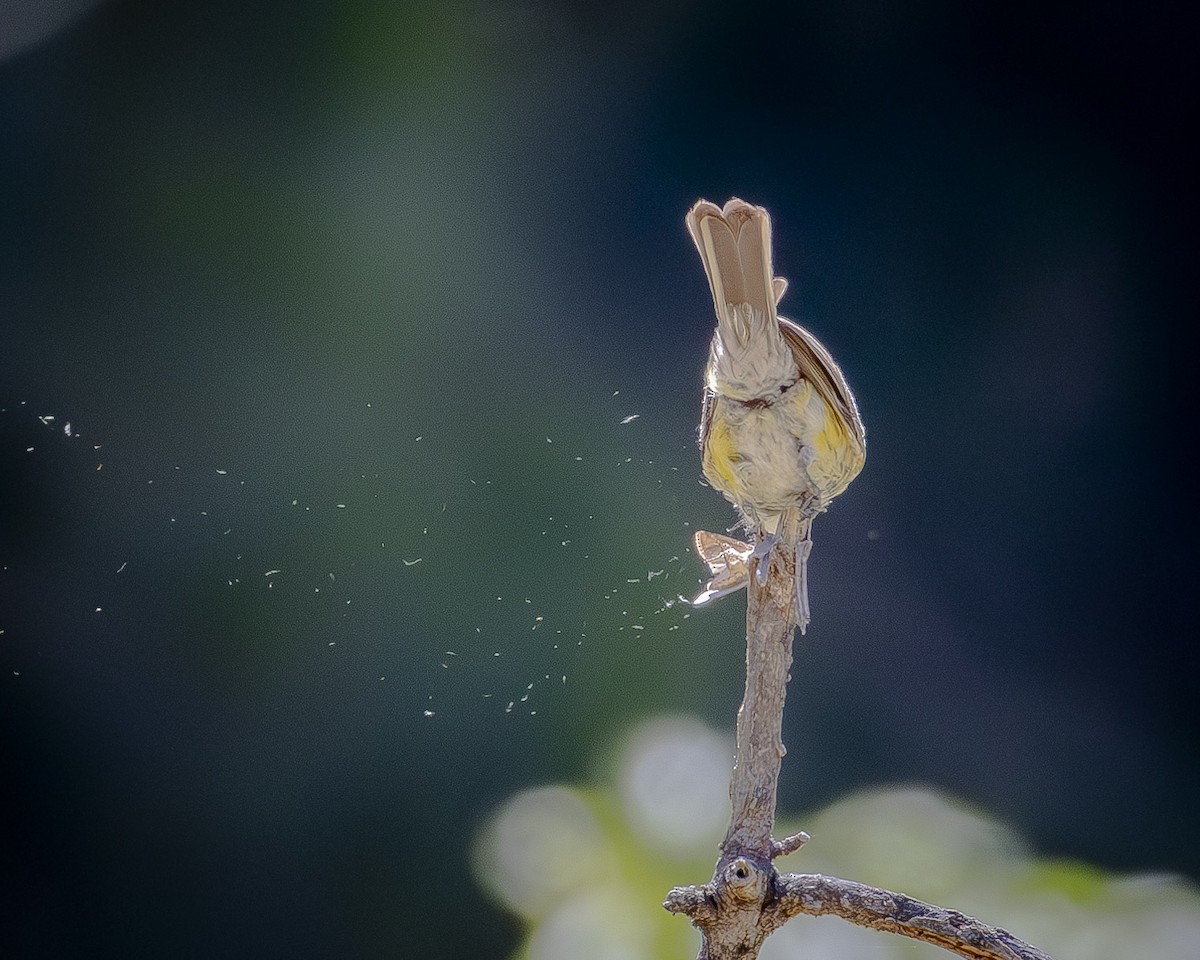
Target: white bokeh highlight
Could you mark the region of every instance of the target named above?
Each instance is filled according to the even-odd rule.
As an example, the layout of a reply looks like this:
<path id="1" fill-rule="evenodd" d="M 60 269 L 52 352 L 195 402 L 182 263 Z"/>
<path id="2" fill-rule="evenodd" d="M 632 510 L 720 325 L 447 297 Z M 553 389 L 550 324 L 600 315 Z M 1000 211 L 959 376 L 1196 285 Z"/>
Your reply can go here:
<path id="1" fill-rule="evenodd" d="M 579 792 L 559 785 L 523 791 L 514 796 L 500 809 L 485 830 L 476 849 L 475 875 L 490 893 L 515 912 L 526 917 L 539 917 L 569 892 L 611 878 L 615 869 L 613 856 L 602 829 L 593 812 Z"/>
<path id="2" fill-rule="evenodd" d="M 620 764 L 619 782 L 622 808 L 635 835 L 654 851 L 681 859 L 711 853 L 714 857 L 730 816 L 729 781 L 735 752 L 731 741 L 691 718 L 665 717 L 640 726 L 631 736 Z"/>

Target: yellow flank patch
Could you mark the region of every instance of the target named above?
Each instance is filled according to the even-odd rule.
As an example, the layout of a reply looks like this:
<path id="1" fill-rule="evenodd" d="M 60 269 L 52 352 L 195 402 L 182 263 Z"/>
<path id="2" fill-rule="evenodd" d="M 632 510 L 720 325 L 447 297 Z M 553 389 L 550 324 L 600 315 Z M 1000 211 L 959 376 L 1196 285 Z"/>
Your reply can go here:
<path id="1" fill-rule="evenodd" d="M 840 493 L 861 468 L 861 455 L 857 455 L 857 449 L 852 445 L 847 425 L 835 412 L 825 407 L 822 427 L 812 438 L 814 458 L 810 470 L 810 475 L 824 497 L 828 499 Z"/>
<path id="2" fill-rule="evenodd" d="M 720 414 L 719 408 L 710 424 L 704 450 L 705 458 L 704 471 L 715 487 L 722 491 L 735 492 L 737 481 L 734 465 L 742 460 L 742 456 L 734 448 L 728 423 Z"/>
<path id="3" fill-rule="evenodd" d="M 847 440 L 846 434 L 838 417 L 826 411 L 823 427 L 816 435 L 814 439 L 815 455 L 817 459 L 830 459 L 842 456 Z"/>

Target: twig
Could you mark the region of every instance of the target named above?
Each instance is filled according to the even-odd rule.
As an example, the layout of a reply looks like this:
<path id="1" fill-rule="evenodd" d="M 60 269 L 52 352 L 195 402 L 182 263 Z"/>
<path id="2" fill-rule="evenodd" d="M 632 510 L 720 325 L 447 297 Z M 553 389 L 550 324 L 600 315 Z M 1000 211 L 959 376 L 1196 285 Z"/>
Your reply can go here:
<path id="1" fill-rule="evenodd" d="M 663 904 L 668 911 L 687 915 L 703 934 L 698 960 L 755 960 L 766 937 L 796 914 L 832 914 L 861 925 L 922 940 L 973 960 L 1051 960 L 1047 955 L 1001 929 L 990 927 L 962 914 L 884 890 L 849 881 L 815 875 L 779 874 L 772 860 L 797 849 L 809 838 L 803 832 L 777 841 L 772 839 L 779 773 L 785 750 L 780 736 L 795 624 L 795 548 L 784 545 L 801 543 L 800 530 L 808 521 L 793 509 L 782 516 L 779 542 L 764 561 L 771 564 L 762 583 L 752 569 L 748 587 L 747 628 L 747 677 L 743 702 L 738 714 L 736 758 L 730 784 L 731 820 L 712 879 L 702 886 L 674 887 Z"/>

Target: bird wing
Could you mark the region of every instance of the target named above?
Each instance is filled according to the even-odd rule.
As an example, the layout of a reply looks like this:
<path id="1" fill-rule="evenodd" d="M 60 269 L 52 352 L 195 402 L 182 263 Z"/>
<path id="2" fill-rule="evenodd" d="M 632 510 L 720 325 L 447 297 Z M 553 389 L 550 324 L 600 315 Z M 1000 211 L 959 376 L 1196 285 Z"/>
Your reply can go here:
<path id="1" fill-rule="evenodd" d="M 814 335 L 798 324 L 780 316 L 779 323 L 782 334 L 793 352 L 801 374 L 844 421 L 861 450 L 865 451 L 865 428 L 852 393 L 843 373 L 829 352 Z"/>

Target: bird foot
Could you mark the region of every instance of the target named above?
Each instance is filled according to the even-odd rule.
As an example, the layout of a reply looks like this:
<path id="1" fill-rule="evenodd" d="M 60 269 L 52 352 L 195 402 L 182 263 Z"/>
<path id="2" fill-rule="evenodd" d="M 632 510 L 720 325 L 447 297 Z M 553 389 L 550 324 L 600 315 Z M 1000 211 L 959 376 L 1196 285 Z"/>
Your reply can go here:
<path id="1" fill-rule="evenodd" d="M 759 534 L 750 559 L 754 567 L 756 580 L 760 586 L 766 583 L 770 567 L 769 558 L 770 553 L 780 541 L 778 533 Z"/>

